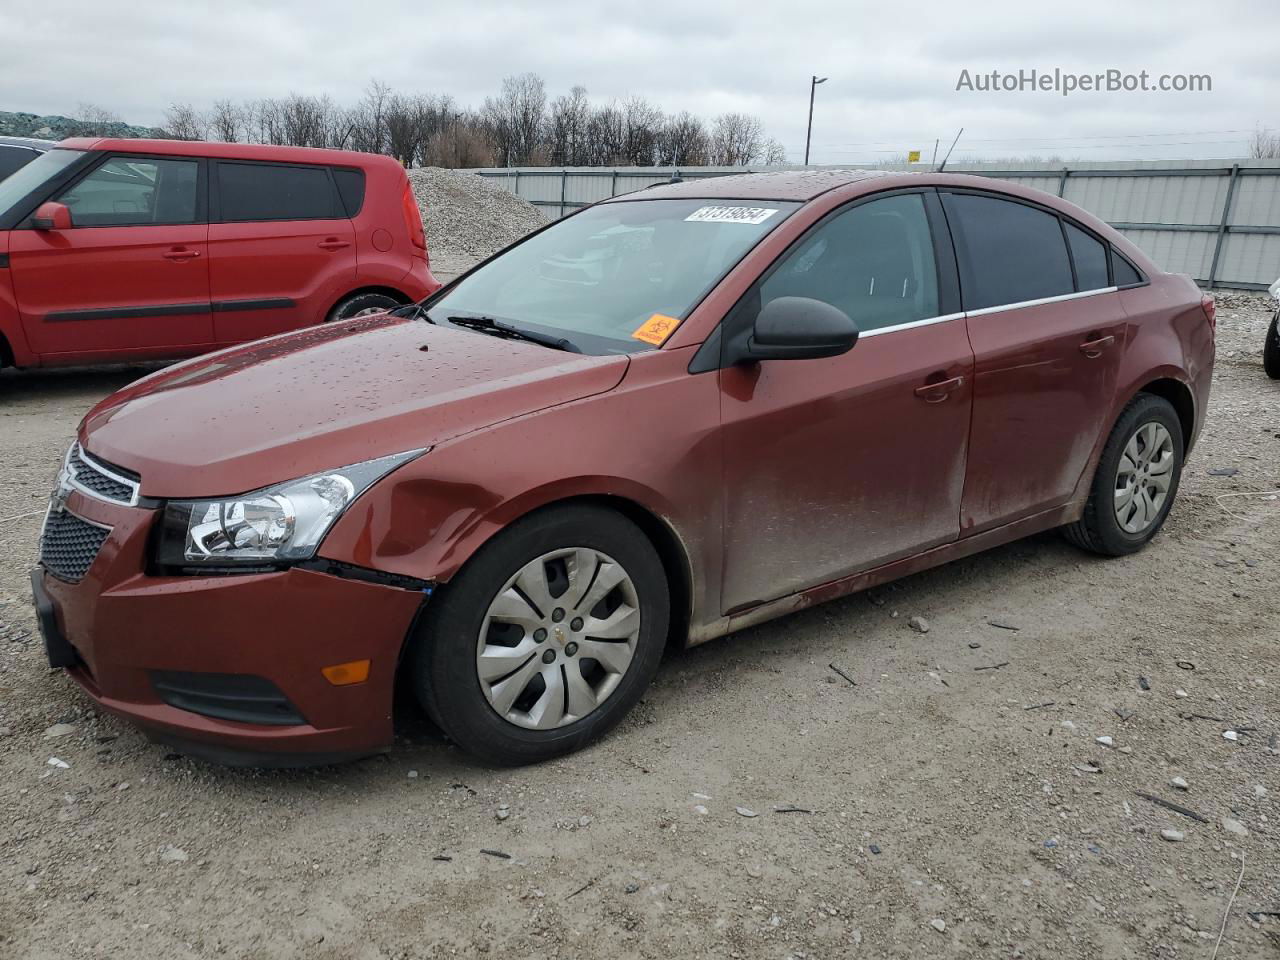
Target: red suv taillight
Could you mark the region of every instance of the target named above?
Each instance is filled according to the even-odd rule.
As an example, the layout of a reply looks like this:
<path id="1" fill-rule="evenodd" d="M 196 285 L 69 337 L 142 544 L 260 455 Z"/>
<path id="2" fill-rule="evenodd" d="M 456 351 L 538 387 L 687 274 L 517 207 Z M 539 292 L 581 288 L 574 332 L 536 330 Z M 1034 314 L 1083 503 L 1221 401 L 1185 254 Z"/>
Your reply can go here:
<path id="1" fill-rule="evenodd" d="M 1216 330 L 1216 304 L 1213 296 L 1203 293 L 1201 303 L 1202 309 L 1211 328 Z"/>
<path id="2" fill-rule="evenodd" d="M 410 184 L 406 181 L 402 199 L 402 211 L 406 228 L 408 232 L 414 255 L 428 259 L 426 238 L 420 210 Z"/>

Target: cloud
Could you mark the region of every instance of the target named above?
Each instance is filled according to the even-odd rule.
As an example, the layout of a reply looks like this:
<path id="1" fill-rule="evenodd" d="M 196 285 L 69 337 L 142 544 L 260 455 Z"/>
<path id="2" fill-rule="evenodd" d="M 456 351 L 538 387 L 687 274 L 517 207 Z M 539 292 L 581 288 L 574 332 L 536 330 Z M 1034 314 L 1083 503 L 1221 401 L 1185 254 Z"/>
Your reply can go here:
<path id="1" fill-rule="evenodd" d="M 818 91 L 814 123 L 815 162 L 858 162 L 924 149 L 967 128 L 956 157 L 977 152 L 1001 157 L 1036 152 L 1086 160 L 1128 156 L 1239 156 L 1255 125 L 1280 126 L 1274 103 L 1280 67 L 1274 48 L 1280 14 L 1264 0 L 1226 0 L 1210 7 L 1185 0 L 1156 4 L 1078 4 L 1049 8 L 1005 0 L 976 5 L 929 0 L 908 4 L 806 0 L 764 5 L 725 0 L 647 0 L 643 3 L 609 4 L 580 0 L 450 3 L 396 0 L 181 3 L 135 0 L 127 4 L 55 0 L 39 6 L 12 4 L 0 17 L 6 52 L 0 60 L 0 109 L 70 114 L 80 102 L 97 102 L 135 123 L 159 124 L 169 104 L 309 93 L 353 103 L 372 77 L 405 92 L 451 93 L 461 103 L 478 107 L 504 75 L 532 70 L 543 76 L 553 97 L 580 82 L 598 100 L 642 94 L 671 111 L 686 109 L 707 116 L 728 110 L 752 111 L 797 159 L 803 148 L 810 74 L 831 77 Z M 1119 70 L 1212 74 L 1213 91 L 1201 94 L 967 92 L 955 90 L 959 72 L 1058 68 L 1079 73 Z"/>

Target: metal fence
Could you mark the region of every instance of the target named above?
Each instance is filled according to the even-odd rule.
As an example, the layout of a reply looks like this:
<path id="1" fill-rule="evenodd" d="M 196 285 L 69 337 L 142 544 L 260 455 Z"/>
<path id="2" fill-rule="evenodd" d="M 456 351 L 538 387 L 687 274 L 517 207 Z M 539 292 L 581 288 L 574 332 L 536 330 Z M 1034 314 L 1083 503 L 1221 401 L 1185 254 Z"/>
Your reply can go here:
<path id="1" fill-rule="evenodd" d="M 1189 274 L 1203 286 L 1263 290 L 1280 276 L 1280 166 L 1275 161 L 1242 159 L 1229 161 L 1163 161 L 1085 162 L 1060 165 L 1033 163 L 996 167 L 977 164 L 949 165 L 946 170 L 1004 179 L 1037 188 L 1072 201 L 1120 230 L 1167 271 Z M 552 219 L 590 203 L 666 181 L 675 173 L 685 180 L 800 167 L 596 168 L 485 168 L 468 171 L 489 178 L 542 209 Z M 921 170 L 921 166 L 878 169 Z"/>

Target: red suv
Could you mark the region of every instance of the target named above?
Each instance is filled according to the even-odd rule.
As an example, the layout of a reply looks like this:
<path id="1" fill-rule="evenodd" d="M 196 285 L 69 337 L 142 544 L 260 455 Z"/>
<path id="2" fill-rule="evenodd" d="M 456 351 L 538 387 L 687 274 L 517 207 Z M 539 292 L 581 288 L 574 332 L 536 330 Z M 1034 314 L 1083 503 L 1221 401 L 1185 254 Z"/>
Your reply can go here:
<path id="1" fill-rule="evenodd" d="M 391 158 L 360 153 L 266 146 L 147 140 L 70 139 L 37 158 L 0 183 L 0 366 L 34 367 L 179 357 L 419 300 L 440 286 L 430 274 L 422 221 L 404 170 Z"/>
<path id="2" fill-rule="evenodd" d="M 1175 500 L 1182 464 L 1205 416 L 1214 356 L 1213 306 L 1187 277 L 1165 274 L 1123 236 L 1075 206 L 1041 192 L 973 177 L 806 172 L 737 176 L 665 186 L 594 205 L 537 232 L 414 307 L 243 347 L 160 371 L 106 399 L 85 417 L 59 476 L 32 582 L 48 652 L 101 705 L 190 752 L 276 764 L 348 757 L 388 747 L 397 678 L 456 743 L 493 762 L 527 762 L 575 749 L 615 724 L 640 697 L 668 641 L 691 644 L 1053 527 L 1096 554 L 1131 554 L 1156 535 Z"/>

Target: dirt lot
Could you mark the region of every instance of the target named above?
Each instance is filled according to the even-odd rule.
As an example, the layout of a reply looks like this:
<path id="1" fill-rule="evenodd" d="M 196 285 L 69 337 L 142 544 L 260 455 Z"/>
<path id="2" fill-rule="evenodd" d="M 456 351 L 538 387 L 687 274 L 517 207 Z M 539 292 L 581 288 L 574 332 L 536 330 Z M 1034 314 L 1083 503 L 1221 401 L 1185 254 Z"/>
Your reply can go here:
<path id="1" fill-rule="evenodd" d="M 1227 298 L 1220 310 L 1220 351 L 1212 411 L 1169 526 L 1147 552 L 1124 560 L 1098 561 L 1048 534 L 670 657 L 643 705 L 605 742 L 563 761 L 511 772 L 478 768 L 419 725 L 411 725 L 390 756 L 311 772 L 250 772 L 218 768 L 171 754 L 113 718 L 97 715 L 66 679 L 44 668 L 26 585 L 46 491 L 79 417 L 97 399 L 140 371 L 0 376 L 0 957 L 227 957 L 390 958 L 491 955 L 506 957 L 895 957 L 1210 958 L 1226 915 L 1220 958 L 1280 957 L 1280 556 L 1280 500 L 1220 494 L 1280 489 L 1280 385 L 1264 378 L 1259 359 L 1266 317 L 1261 300 Z M 1142 791 L 1202 814 L 1204 822 L 1153 804 Z M 926 635 L 908 628 L 911 616 L 928 618 Z"/>

